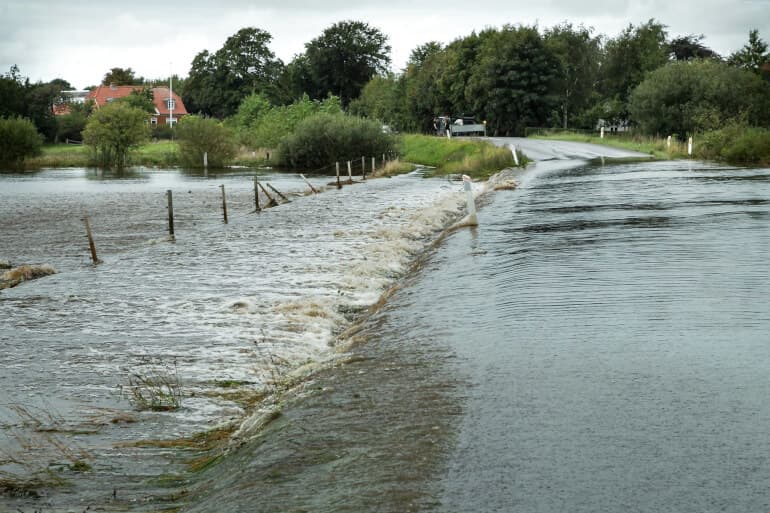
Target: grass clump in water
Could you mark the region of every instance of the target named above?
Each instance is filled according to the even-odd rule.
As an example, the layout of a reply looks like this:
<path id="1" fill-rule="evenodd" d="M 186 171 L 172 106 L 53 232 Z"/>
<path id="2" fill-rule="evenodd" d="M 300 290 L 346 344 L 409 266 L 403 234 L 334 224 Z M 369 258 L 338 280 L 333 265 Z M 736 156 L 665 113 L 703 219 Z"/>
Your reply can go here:
<path id="1" fill-rule="evenodd" d="M 125 395 L 134 408 L 140 411 L 175 411 L 181 407 L 183 397 L 180 379 L 176 362 L 170 364 L 160 361 L 153 361 L 149 359 L 143 359 L 142 366 L 148 370 L 131 370 L 127 385 L 121 388 L 121 393 Z"/>

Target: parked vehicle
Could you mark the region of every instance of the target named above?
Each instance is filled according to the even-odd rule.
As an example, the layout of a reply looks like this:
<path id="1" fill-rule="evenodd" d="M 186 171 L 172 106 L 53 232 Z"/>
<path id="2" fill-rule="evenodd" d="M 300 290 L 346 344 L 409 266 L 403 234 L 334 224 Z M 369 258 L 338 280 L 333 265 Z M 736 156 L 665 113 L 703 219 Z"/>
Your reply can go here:
<path id="1" fill-rule="evenodd" d="M 473 116 L 464 115 L 459 117 L 440 116 L 434 119 L 433 127 L 436 135 L 449 137 L 465 135 L 472 136 L 486 136 L 486 123 L 477 123 Z"/>

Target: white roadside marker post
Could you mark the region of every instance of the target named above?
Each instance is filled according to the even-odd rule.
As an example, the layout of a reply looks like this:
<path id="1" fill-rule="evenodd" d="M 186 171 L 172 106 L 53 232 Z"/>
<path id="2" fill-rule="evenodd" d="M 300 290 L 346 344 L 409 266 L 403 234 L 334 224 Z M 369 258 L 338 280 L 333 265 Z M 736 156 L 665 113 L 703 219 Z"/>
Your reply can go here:
<path id="1" fill-rule="evenodd" d="M 471 178 L 467 175 L 463 175 L 462 177 L 464 189 L 466 193 L 467 207 L 468 211 L 467 224 L 470 225 L 478 225 L 475 203 L 471 186 Z"/>

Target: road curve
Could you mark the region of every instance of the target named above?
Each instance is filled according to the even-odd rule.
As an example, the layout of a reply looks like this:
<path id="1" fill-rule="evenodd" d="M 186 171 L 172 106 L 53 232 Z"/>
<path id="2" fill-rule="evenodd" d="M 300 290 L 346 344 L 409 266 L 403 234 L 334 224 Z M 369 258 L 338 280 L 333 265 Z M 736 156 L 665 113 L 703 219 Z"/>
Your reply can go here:
<path id="1" fill-rule="evenodd" d="M 588 160 L 604 157 L 609 158 L 638 158 L 651 157 L 648 154 L 588 143 L 565 141 L 510 137 L 490 137 L 489 141 L 498 146 L 515 147 L 522 152 L 530 159 L 536 161 L 559 160 L 569 160 L 573 159 Z"/>

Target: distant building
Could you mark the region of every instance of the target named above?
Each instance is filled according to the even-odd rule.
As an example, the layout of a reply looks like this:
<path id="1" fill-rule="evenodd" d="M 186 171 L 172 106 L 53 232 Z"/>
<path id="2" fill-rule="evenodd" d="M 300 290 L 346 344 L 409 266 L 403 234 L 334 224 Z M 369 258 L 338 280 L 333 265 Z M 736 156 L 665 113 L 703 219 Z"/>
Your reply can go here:
<path id="1" fill-rule="evenodd" d="M 170 124 L 176 124 L 180 118 L 188 114 L 181 97 L 175 92 L 171 93 L 168 87 L 153 87 L 152 89 L 155 112 L 151 114 L 149 120 L 152 126 Z M 98 109 L 117 99 L 127 96 L 134 91 L 141 91 L 144 86 L 119 86 L 111 85 L 107 86 L 101 85 L 89 92 L 83 101 L 90 100 L 94 100 L 94 107 Z"/>

